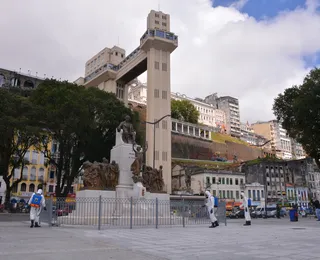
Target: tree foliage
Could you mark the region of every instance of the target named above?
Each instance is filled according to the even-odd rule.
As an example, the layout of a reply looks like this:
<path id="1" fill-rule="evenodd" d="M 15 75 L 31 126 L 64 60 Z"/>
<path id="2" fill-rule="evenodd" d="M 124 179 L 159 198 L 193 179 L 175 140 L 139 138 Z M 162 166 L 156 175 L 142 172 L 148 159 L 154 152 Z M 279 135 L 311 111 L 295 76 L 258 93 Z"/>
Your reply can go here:
<path id="1" fill-rule="evenodd" d="M 199 123 L 198 122 L 199 113 L 195 106 L 189 101 L 187 100 L 172 100 L 171 103 L 171 112 L 172 118 L 174 118 L 183 121 L 195 124 Z"/>
<path id="2" fill-rule="evenodd" d="M 313 69 L 305 78 L 303 82 L 300 86 L 294 86 L 285 90 L 283 94 L 279 94 L 275 101 L 274 100 L 273 111 L 277 118 L 282 124 L 283 128 L 287 130 L 289 136 L 297 140 L 303 147 L 308 155 L 314 158 L 319 168 L 320 168 L 320 69 Z"/>
<path id="3" fill-rule="evenodd" d="M 38 143 L 41 130 L 38 125 L 36 117 L 38 113 L 37 109 L 30 103 L 28 98 L 15 91 L 10 90 L 12 89 L 0 89 L 0 137 L 0 175 L 2 175 L 6 185 L 6 195 L 5 202 L 8 204 L 13 187 L 17 186 L 22 179 L 23 167 L 30 163 L 25 159 L 25 155 L 30 148 Z M 20 168 L 19 176 L 15 176 L 15 170 Z"/>
<path id="4" fill-rule="evenodd" d="M 60 82 L 53 80 L 46 80 L 32 93 L 31 98 L 32 103 L 36 105 L 41 112 L 39 115 L 39 121 L 46 130 L 46 135 L 43 135 L 41 146 L 45 155 L 49 162 L 56 170 L 56 196 L 65 197 L 69 192 L 74 179 L 78 176 L 83 162 L 87 160 L 94 161 L 100 161 L 104 157 L 109 158 L 111 150 L 115 143 L 115 136 L 116 128 L 126 115 L 132 116 L 131 110 L 125 107 L 123 103 L 117 99 L 114 94 L 102 91 L 96 88 L 87 88 L 66 82 Z M 50 146 L 53 142 L 57 143 L 55 151 Z"/>

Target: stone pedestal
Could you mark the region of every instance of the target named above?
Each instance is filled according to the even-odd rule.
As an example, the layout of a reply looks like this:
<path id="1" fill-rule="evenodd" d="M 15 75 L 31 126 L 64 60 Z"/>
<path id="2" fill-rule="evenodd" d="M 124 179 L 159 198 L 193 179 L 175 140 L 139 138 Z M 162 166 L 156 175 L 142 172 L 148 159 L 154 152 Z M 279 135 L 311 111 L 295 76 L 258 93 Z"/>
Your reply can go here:
<path id="1" fill-rule="evenodd" d="M 131 166 L 135 159 L 135 154 L 133 150 L 132 144 L 128 144 L 123 142 L 122 137 L 122 133 L 116 132 L 116 143 L 112 150 L 111 149 L 111 153 L 110 162 L 114 161 L 118 164 L 120 173 L 119 174 L 119 183 L 116 188 L 117 196 L 119 198 L 126 198 L 130 197 L 129 194 L 133 189 L 133 182 L 132 177 Z"/>

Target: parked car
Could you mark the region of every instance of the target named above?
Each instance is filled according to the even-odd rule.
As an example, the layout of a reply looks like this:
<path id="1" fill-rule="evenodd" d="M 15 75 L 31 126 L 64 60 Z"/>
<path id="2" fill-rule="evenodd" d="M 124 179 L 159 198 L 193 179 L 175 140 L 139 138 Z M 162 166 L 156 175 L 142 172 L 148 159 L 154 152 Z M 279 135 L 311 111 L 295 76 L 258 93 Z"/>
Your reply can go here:
<path id="1" fill-rule="evenodd" d="M 240 218 L 244 218 L 244 210 L 238 210 L 240 211 L 232 212 L 229 216 L 229 218 L 233 219 L 236 218 L 236 219 Z"/>
<path id="2" fill-rule="evenodd" d="M 56 206 L 53 206 L 52 209 L 52 213 L 53 215 L 62 216 L 67 216 L 68 214 L 68 210 L 66 209 L 56 209 Z"/>

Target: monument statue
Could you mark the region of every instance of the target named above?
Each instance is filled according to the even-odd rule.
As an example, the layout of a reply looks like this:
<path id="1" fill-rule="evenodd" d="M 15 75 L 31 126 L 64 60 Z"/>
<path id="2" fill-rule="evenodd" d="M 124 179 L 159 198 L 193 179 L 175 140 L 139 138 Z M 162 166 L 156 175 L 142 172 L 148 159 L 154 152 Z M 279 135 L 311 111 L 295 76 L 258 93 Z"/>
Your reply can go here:
<path id="1" fill-rule="evenodd" d="M 144 148 L 142 150 L 142 147 L 138 145 L 133 144 L 133 150 L 135 153 L 135 159 L 131 166 L 131 169 L 133 176 L 132 176 L 134 183 L 141 182 L 142 182 L 142 173 L 144 165 L 144 160 L 145 154 L 148 148 L 148 145 L 146 141 Z"/>
<path id="2" fill-rule="evenodd" d="M 142 183 L 145 187 L 147 191 L 152 192 L 159 192 L 163 191 L 164 183 L 163 179 L 162 166 L 160 166 L 159 170 L 157 169 L 153 169 L 152 167 L 148 166 L 144 166 L 144 169 L 142 175 Z"/>
<path id="3" fill-rule="evenodd" d="M 135 141 L 136 133 L 131 122 L 131 119 L 129 115 L 125 116 L 125 120 L 119 124 L 118 128 L 117 126 L 117 130 L 119 133 L 122 129 L 122 139 L 124 143 L 133 144 L 135 144 Z"/>
<path id="4" fill-rule="evenodd" d="M 103 158 L 102 162 L 96 162 L 96 161 L 92 163 L 88 161 L 84 162 L 83 165 L 84 173 L 83 177 L 84 185 L 85 189 L 99 189 L 103 190 L 107 188 L 110 189 L 115 189 L 115 188 L 118 183 L 119 173 L 119 169 L 118 165 L 113 160 L 111 164 L 110 164 L 108 160 L 105 158 Z"/>

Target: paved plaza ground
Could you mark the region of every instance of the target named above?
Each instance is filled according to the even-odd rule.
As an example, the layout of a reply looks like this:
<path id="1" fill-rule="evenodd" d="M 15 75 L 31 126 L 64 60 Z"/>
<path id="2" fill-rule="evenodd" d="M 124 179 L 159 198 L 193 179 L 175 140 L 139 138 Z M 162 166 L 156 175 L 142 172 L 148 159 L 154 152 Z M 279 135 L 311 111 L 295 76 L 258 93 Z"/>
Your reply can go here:
<path id="1" fill-rule="evenodd" d="M 292 223 L 287 219 L 261 219 L 253 220 L 253 225 L 249 227 L 242 226 L 244 220 L 229 220 L 227 227 L 223 225 L 214 229 L 210 229 L 206 226 L 189 226 L 185 228 L 179 227 L 142 228 L 126 229 L 107 229 L 99 231 L 91 227 L 86 228 L 72 227 L 49 227 L 43 223 L 43 228 L 35 229 L 29 229 L 29 222 L 23 221 L 8 222 L 4 221 L 0 222 L 0 260 L 30 259 L 34 260 L 67 259 L 87 260 L 92 259 L 144 260 L 167 259 L 182 259 L 191 260 L 222 259 L 243 260 L 264 259 L 301 260 L 308 259 L 313 260 L 320 259 L 320 223 L 312 219 L 302 219 L 298 222 Z"/>

